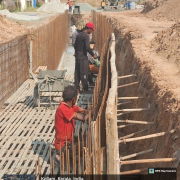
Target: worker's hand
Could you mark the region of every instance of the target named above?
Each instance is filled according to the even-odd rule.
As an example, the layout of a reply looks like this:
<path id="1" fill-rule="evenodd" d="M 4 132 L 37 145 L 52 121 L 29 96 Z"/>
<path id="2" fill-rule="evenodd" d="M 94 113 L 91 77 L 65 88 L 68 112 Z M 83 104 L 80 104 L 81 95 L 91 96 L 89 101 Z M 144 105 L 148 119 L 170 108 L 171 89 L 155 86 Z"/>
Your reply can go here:
<path id="1" fill-rule="evenodd" d="M 95 59 L 97 59 L 97 55 L 95 53 L 93 57 Z"/>
<path id="2" fill-rule="evenodd" d="M 85 109 L 84 108 L 84 113 L 85 115 L 89 113 L 89 111 Z"/>
<path id="3" fill-rule="evenodd" d="M 85 122 L 87 122 L 89 118 L 89 114 L 86 114 L 84 118 L 85 120 Z"/>

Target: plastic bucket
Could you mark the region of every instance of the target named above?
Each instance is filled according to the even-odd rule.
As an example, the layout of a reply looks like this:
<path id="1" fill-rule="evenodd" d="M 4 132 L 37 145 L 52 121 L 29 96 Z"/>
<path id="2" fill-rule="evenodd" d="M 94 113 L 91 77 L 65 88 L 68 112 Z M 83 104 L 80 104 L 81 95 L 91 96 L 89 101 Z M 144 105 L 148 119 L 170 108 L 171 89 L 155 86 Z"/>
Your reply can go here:
<path id="1" fill-rule="evenodd" d="M 135 2 L 129 2 L 129 9 L 135 9 Z"/>

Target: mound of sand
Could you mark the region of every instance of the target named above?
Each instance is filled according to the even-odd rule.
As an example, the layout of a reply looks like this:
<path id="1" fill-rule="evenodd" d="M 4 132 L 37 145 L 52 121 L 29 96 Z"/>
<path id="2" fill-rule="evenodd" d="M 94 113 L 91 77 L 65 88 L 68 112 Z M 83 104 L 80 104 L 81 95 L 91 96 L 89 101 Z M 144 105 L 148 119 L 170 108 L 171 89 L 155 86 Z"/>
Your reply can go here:
<path id="1" fill-rule="evenodd" d="M 179 67 L 180 63 L 180 22 L 179 22 L 175 24 L 170 28 L 169 28 L 166 30 L 159 33 L 158 34 L 154 39 L 152 42 L 152 45 L 155 49 L 157 53 L 165 58 L 166 58 L 170 61 L 177 64 Z"/>
<path id="2" fill-rule="evenodd" d="M 5 17 L 2 15 L 0 15 L 0 42 L 3 43 L 11 40 L 12 39 L 13 39 L 19 36 L 22 36 L 28 33 L 29 31 L 24 27 L 13 21 L 9 20 Z"/>
<path id="3" fill-rule="evenodd" d="M 145 4 L 144 10 L 141 12 L 147 14 L 147 16 L 153 18 L 157 19 L 166 18 L 169 20 L 178 20 L 180 17 L 180 5 L 179 0 L 148 0 Z"/>
<path id="4" fill-rule="evenodd" d="M 52 0 L 49 2 L 44 4 L 38 9 L 36 10 L 40 12 L 56 13 L 64 13 L 66 9 L 67 10 L 68 9 L 68 5 L 65 3 L 61 3 L 60 0 Z"/>

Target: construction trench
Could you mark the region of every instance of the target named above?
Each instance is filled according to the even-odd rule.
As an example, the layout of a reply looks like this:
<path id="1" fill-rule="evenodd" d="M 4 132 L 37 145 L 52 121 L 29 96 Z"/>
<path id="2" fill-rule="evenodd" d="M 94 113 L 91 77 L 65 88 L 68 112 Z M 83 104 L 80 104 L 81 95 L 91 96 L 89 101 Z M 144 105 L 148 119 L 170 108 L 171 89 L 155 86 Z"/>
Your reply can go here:
<path id="1" fill-rule="evenodd" d="M 154 75 L 148 65 L 138 54 L 134 48 L 132 34 L 128 33 L 124 33 L 124 29 L 117 29 L 111 19 L 93 10 L 90 16 L 96 30 L 91 37 L 96 43 L 98 52 L 101 56 L 100 72 L 95 80 L 95 87 L 90 87 L 93 91 L 93 95 L 79 95 L 77 103 L 81 107 L 90 109 L 89 120 L 87 124 L 76 123 L 75 132 L 75 136 L 78 140 L 78 152 L 75 151 L 74 143 L 72 146 L 73 152 L 73 161 L 71 165 L 73 170 L 73 174 L 86 175 L 92 174 L 96 175 L 103 174 L 108 174 L 113 175 L 118 174 L 122 175 L 143 174 L 147 174 L 149 167 L 167 167 L 178 168 L 179 173 L 179 159 L 180 153 L 177 140 L 179 136 L 178 116 L 178 112 L 171 108 L 177 106 L 178 101 L 170 91 L 161 91 L 161 86 L 154 79 Z M 0 133 L 0 178 L 13 174 L 24 174 L 45 175 L 51 174 L 52 175 L 62 174 L 70 175 L 70 158 L 69 151 L 65 156 L 60 151 L 61 159 L 59 164 L 55 159 L 55 152 L 53 144 L 54 140 L 54 117 L 57 106 L 50 107 L 43 105 L 39 108 L 33 108 L 33 91 L 36 81 L 33 77 L 29 78 L 28 72 L 29 66 L 27 53 L 32 61 L 32 73 L 38 72 L 37 69 L 63 69 L 67 68 L 68 72 L 65 78 L 73 85 L 73 66 L 71 61 L 73 58 L 73 48 L 68 42 L 68 25 L 69 19 L 67 11 L 65 14 L 61 15 L 45 26 L 33 31 L 31 36 L 26 35 L 17 40 L 0 46 L 0 50 L 5 52 L 1 61 L 1 81 L 3 85 L 1 89 Z M 13 52 L 13 45 L 19 43 L 18 47 L 28 44 L 32 40 L 32 52 L 25 48 L 16 54 L 16 61 L 12 62 L 13 53 L 18 51 L 17 46 Z M 12 81 L 11 75 L 16 76 L 16 84 L 7 93 L 3 92 L 3 87 L 8 89 Z M 7 67 L 17 62 L 19 63 L 18 69 L 13 69 L 13 75 Z M 50 95 L 44 92 L 42 102 L 48 104 Z M 58 103 L 61 98 L 61 93 L 55 93 L 50 96 L 56 96 L 53 101 Z M 116 176 L 108 176 L 107 179 L 120 179 Z M 3 51 L 6 47 L 10 47 L 11 53 Z M 49 31 L 54 32 L 54 35 L 48 38 Z M 23 56 L 27 62 L 22 61 L 18 56 Z M 80 142 L 84 143 L 83 147 L 80 147 Z M 63 27 L 61 29 L 61 23 L 65 23 Z M 4 82 L 7 77 L 9 82 Z M 60 32 L 60 40 L 56 40 L 59 36 Z M 8 64 L 4 61 L 8 58 Z M 82 149 L 82 157 L 79 156 Z M 159 179 L 165 179 L 165 177 L 159 177 Z M 93 176 L 89 179 L 96 179 Z M 3 72 L 8 69 L 7 73 Z"/>

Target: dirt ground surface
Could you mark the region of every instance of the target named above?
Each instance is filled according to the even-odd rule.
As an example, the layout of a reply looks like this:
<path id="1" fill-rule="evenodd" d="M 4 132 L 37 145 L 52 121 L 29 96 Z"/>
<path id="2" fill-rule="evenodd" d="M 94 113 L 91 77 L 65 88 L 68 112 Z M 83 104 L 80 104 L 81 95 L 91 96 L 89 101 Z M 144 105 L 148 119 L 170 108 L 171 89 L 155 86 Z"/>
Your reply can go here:
<path id="1" fill-rule="evenodd" d="M 164 18 L 162 19 L 167 19 L 172 21 L 177 20 L 179 20 L 179 16 L 180 6 L 179 0 L 147 0 L 145 4 L 145 7 L 143 13 L 145 13 L 147 17 L 149 17 L 158 20 Z"/>
<path id="2" fill-rule="evenodd" d="M 23 36 L 24 34 L 28 33 L 28 29 L 27 29 L 24 27 L 18 24 L 17 22 L 9 20 L 3 16 L 1 14 L 0 16 L 0 42 L 3 43 L 11 40 L 12 39 L 13 39 L 19 36 Z"/>
<path id="3" fill-rule="evenodd" d="M 53 20 L 57 15 L 58 14 L 52 14 L 40 13 L 34 13 L 42 17 L 44 17 L 36 21 L 27 21 L 15 20 L 11 20 L 2 15 L 0 15 L 0 42 L 3 43 L 7 42 L 17 37 L 22 36 L 26 34 L 29 34 L 31 30 L 32 30 L 41 26 L 47 24 Z M 21 14 L 35 14 L 30 12 L 29 12 L 25 12 Z"/>
<path id="4" fill-rule="evenodd" d="M 127 155 L 149 149 L 156 146 L 156 151 L 153 157 L 150 155 L 143 155 L 136 159 L 155 158 L 162 158 L 173 157 L 173 154 L 179 149 L 180 145 L 179 136 L 180 138 L 180 122 L 179 117 L 180 107 L 179 103 L 180 97 L 180 77 L 179 56 L 179 23 L 162 18 L 157 20 L 146 16 L 138 10 L 134 11 L 129 11 L 117 13 L 104 13 L 104 14 L 108 20 L 113 26 L 116 38 L 116 59 L 118 74 L 119 76 L 131 74 L 134 72 L 138 76 L 134 81 L 139 80 L 140 84 L 139 88 L 135 87 L 123 89 L 123 91 L 119 90 L 119 96 L 131 97 L 132 96 L 141 96 L 145 92 L 145 100 L 134 101 L 131 105 L 122 106 L 128 108 L 139 108 L 150 107 L 150 111 L 146 112 L 132 113 L 128 115 L 124 115 L 123 119 L 149 121 L 156 123 L 152 127 L 148 127 L 148 133 L 146 134 L 141 133 L 138 136 L 168 131 L 173 128 L 177 130 L 170 138 L 167 145 L 165 145 L 166 137 L 155 138 L 153 139 L 129 143 L 128 145 L 122 145 L 120 148 L 120 156 Z M 122 166 L 121 171 L 125 171 L 153 166 L 164 167 L 170 167 L 172 163 L 153 163 L 155 164 L 141 165 L 136 165 Z M 129 134 L 139 131 L 146 127 L 140 125 L 138 126 L 132 126 L 120 131 L 120 137 Z M 125 80 L 120 84 L 126 84 L 132 82 L 132 80 Z M 178 174 L 178 179 L 180 179 L 180 174 Z"/>

